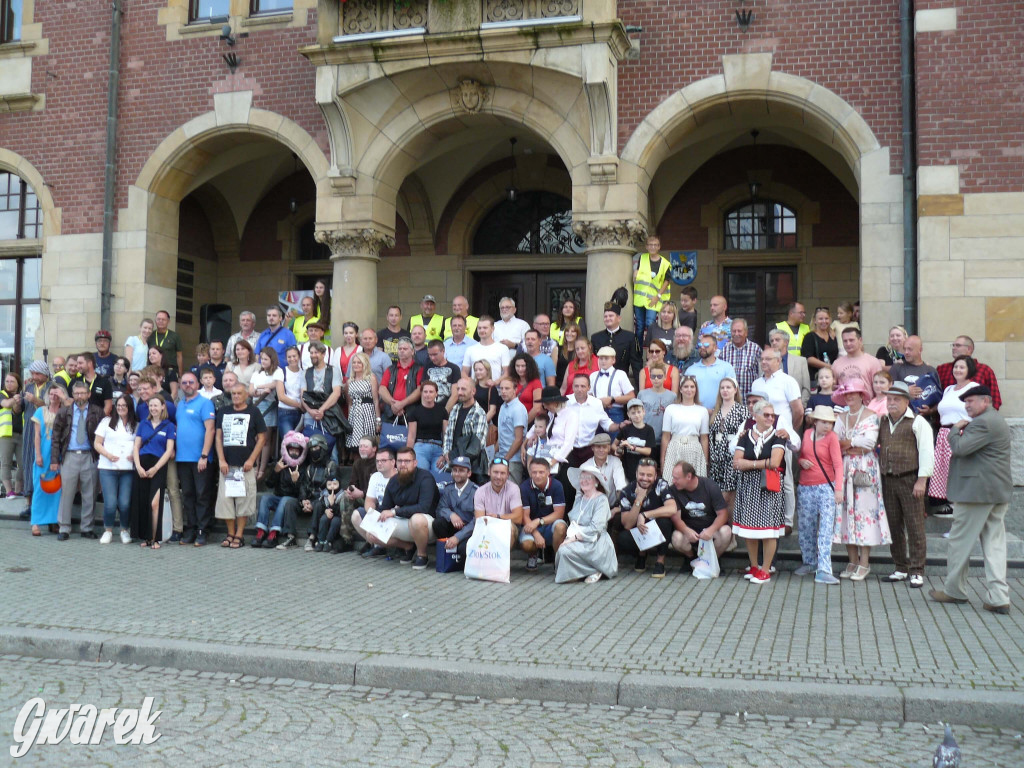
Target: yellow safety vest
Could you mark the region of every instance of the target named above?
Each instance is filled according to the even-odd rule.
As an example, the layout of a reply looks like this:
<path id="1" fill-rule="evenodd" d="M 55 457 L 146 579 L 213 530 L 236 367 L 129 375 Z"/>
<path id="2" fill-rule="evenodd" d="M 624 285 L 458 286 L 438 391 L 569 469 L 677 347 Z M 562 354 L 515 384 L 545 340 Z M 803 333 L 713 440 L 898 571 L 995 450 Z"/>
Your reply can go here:
<path id="1" fill-rule="evenodd" d="M 68 389 L 71 381 L 71 376 L 66 370 L 62 370 L 55 374 L 53 378 L 56 380 L 62 380 L 65 384 Z"/>
<path id="2" fill-rule="evenodd" d="M 410 331 L 414 326 L 419 325 L 424 326 L 426 333 L 426 339 L 428 342 L 435 339 L 439 340 L 443 340 L 441 335 L 444 323 L 443 317 L 439 314 L 434 314 L 430 319 L 429 323 L 425 323 L 421 314 L 417 314 L 411 318 L 409 327 Z"/>
<path id="3" fill-rule="evenodd" d="M 775 328 L 786 333 L 789 337 L 788 352 L 790 355 L 801 356 L 802 343 L 804 338 L 810 331 L 809 324 L 800 324 L 797 334 L 795 336 L 787 321 L 781 321 L 776 324 Z"/>
<path id="4" fill-rule="evenodd" d="M 466 317 L 466 338 L 474 338 L 478 322 L 478 318 L 470 315 Z M 443 340 L 453 337 L 450 324 L 452 318 L 447 318 L 444 322 Z"/>
<path id="5" fill-rule="evenodd" d="M 309 339 L 306 327 L 309 323 L 318 322 L 319 319 L 315 316 L 307 320 L 304 316 L 300 316 L 293 321 L 292 331 L 298 343 L 303 343 L 308 342 Z"/>
<path id="6" fill-rule="evenodd" d="M 563 342 L 564 334 L 564 328 L 557 326 L 559 325 L 552 324 L 550 331 L 550 338 L 555 341 L 558 346 L 561 347 Z M 581 317 L 574 318 L 575 324 L 579 325 Z"/>
<path id="7" fill-rule="evenodd" d="M 652 275 L 650 253 L 645 253 L 641 255 L 636 279 L 633 285 L 633 302 L 634 306 L 660 310 L 663 304 L 659 299 L 660 293 L 665 284 L 670 267 L 669 260 L 665 257 L 661 257 L 659 268 L 657 275 Z"/>
<path id="8" fill-rule="evenodd" d="M 12 437 L 13 433 L 13 411 L 9 408 L 0 408 L 0 438 L 8 437 Z M 5 391 L 0 389 L 0 399 L 7 399 L 11 396 Z"/>

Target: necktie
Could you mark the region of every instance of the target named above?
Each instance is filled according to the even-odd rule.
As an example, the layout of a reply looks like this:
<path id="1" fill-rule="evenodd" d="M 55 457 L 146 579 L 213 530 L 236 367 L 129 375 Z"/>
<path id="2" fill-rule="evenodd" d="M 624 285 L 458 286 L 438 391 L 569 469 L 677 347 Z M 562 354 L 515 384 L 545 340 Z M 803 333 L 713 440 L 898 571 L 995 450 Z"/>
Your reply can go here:
<path id="1" fill-rule="evenodd" d="M 76 442 L 79 444 L 87 444 L 88 442 L 86 431 L 86 411 L 82 409 L 78 409 L 79 417 L 80 415 L 76 432 Z"/>

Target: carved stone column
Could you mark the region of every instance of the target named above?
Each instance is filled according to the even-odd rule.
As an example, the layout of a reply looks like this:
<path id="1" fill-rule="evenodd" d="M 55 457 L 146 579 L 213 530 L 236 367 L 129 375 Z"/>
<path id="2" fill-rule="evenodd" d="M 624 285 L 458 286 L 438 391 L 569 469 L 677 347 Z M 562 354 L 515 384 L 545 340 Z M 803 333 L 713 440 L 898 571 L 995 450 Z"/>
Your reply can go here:
<path id="1" fill-rule="evenodd" d="M 629 294 L 629 301 L 622 311 L 622 327 L 629 329 L 633 328 L 632 299 L 632 257 L 647 234 L 646 225 L 638 219 L 613 219 L 609 220 L 586 220 L 574 222 L 573 229 L 587 244 L 586 320 L 589 330 L 596 331 L 603 328 L 603 306 L 617 288 L 625 286 Z"/>
<path id="2" fill-rule="evenodd" d="M 331 329 L 332 337 L 337 343 L 342 337 L 342 323 L 349 320 L 357 323 L 361 329 L 374 328 L 377 320 L 377 273 L 381 250 L 395 246 L 394 237 L 372 228 L 354 230 L 316 230 L 315 236 L 316 241 L 327 245 L 331 251 L 331 258 L 334 263 L 332 288 Z"/>

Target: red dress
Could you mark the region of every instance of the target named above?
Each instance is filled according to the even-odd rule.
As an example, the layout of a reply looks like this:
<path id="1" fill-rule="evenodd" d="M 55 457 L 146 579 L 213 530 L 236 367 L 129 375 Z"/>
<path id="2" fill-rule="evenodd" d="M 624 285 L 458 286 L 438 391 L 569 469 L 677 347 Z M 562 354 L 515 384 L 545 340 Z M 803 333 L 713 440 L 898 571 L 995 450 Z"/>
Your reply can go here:
<path id="1" fill-rule="evenodd" d="M 523 386 L 517 387 L 517 394 L 520 400 L 528 412 L 534 407 L 534 392 L 542 389 L 543 385 L 543 381 L 539 378 Z"/>
<path id="2" fill-rule="evenodd" d="M 590 374 L 598 369 L 598 361 L 596 355 L 592 355 L 588 366 L 577 367 L 578 361 L 574 358 L 569 364 L 567 370 L 566 382 L 563 395 L 572 395 L 572 382 L 574 377 L 580 373 L 585 374 L 589 377 Z"/>

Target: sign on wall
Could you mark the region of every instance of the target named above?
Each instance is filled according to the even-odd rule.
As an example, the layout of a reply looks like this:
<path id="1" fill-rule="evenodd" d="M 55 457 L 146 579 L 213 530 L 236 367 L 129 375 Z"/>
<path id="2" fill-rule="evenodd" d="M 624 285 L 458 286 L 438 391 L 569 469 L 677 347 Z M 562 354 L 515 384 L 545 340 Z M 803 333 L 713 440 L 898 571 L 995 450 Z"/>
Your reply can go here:
<path id="1" fill-rule="evenodd" d="M 671 266 L 670 275 L 673 282 L 680 286 L 690 285 L 695 279 L 697 272 L 697 251 L 673 251 L 669 253 L 669 258 Z"/>

